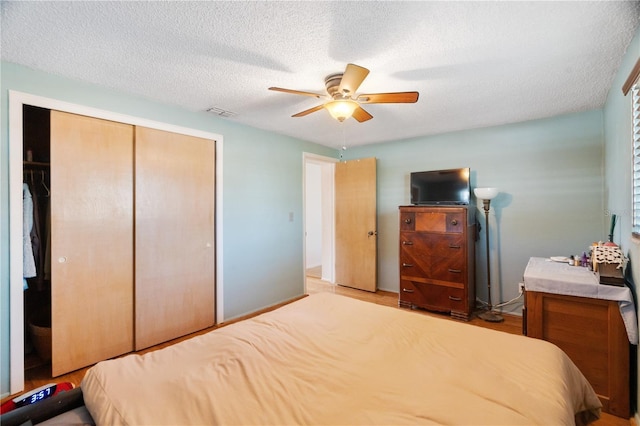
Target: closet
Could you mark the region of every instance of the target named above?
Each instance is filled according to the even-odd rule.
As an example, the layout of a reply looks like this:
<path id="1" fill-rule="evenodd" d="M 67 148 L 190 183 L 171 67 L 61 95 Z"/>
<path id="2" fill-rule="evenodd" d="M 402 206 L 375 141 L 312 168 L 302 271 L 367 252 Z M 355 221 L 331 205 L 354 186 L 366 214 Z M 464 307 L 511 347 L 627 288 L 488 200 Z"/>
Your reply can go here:
<path id="1" fill-rule="evenodd" d="M 113 357 L 157 344 L 213 325 L 215 280 L 214 223 L 215 141 L 57 111 L 44 110 L 49 113 L 51 268 L 50 292 L 52 377 Z"/>
<path id="2" fill-rule="evenodd" d="M 50 246 L 50 225 L 49 220 L 50 194 L 50 151 L 49 147 L 50 131 L 50 122 L 49 111 L 45 109 L 25 106 L 23 113 L 23 152 L 24 156 L 23 169 L 23 237 L 22 241 L 23 267 L 23 286 L 25 345 L 25 369 L 34 368 L 49 360 L 51 356 L 51 326 Z"/>

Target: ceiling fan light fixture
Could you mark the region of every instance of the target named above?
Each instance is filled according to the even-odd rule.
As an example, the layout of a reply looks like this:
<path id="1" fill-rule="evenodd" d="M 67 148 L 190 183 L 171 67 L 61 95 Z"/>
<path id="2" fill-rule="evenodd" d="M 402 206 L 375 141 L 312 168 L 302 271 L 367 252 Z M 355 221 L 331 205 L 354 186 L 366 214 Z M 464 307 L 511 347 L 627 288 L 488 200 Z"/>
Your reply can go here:
<path id="1" fill-rule="evenodd" d="M 333 118 L 341 122 L 351 117 L 358 106 L 358 104 L 351 100 L 335 100 L 325 104 L 325 107 Z"/>
<path id="2" fill-rule="evenodd" d="M 343 73 L 331 74 L 325 78 L 325 86 L 328 97 L 317 93 L 274 87 L 269 87 L 270 90 L 293 94 L 327 99 L 327 102 L 305 110 L 292 115 L 292 117 L 303 117 L 325 108 L 335 120 L 341 122 L 352 117 L 361 124 L 373 118 L 371 114 L 361 107 L 362 103 L 370 104 L 385 103 L 414 103 L 418 101 L 419 92 L 404 92 L 374 93 L 359 95 L 356 92 L 370 71 L 366 68 L 349 63 Z"/>

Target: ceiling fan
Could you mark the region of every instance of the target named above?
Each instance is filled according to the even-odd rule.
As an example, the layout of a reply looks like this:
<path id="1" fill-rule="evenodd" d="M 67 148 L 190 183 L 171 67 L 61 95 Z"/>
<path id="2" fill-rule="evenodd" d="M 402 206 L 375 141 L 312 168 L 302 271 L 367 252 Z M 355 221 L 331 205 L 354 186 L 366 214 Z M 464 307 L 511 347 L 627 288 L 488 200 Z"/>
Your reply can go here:
<path id="1" fill-rule="evenodd" d="M 291 117 L 301 117 L 325 108 L 334 118 L 341 122 L 353 116 L 359 123 L 369 120 L 374 117 L 360 106 L 360 104 L 391 103 L 417 103 L 419 92 L 404 92 L 361 94 L 356 94 L 356 91 L 369 73 L 369 69 L 353 64 L 348 64 L 344 72 L 328 75 L 325 79 L 325 85 L 328 96 L 324 94 L 287 89 L 278 87 L 269 87 L 269 90 L 327 99 L 328 102 L 295 114 Z"/>

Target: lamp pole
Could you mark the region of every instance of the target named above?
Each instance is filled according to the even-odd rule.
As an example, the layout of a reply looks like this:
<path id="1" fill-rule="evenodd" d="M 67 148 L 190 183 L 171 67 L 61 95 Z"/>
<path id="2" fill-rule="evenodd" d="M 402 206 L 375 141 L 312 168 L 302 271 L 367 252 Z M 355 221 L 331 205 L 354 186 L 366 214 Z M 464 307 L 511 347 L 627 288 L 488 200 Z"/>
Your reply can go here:
<path id="1" fill-rule="evenodd" d="M 491 293 L 490 253 L 489 232 L 489 221 L 490 199 L 483 199 L 483 207 L 485 214 L 485 224 L 486 246 L 487 277 L 487 284 L 488 310 L 478 315 L 481 319 L 490 322 L 501 322 L 505 319 L 503 317 L 493 312 Z"/>

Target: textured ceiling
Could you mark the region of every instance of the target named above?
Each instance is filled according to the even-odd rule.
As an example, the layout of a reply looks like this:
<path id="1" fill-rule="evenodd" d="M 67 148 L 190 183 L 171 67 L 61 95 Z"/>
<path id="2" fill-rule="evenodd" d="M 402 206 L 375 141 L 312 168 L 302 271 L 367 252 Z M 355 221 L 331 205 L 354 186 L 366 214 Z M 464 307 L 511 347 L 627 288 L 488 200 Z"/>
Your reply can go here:
<path id="1" fill-rule="evenodd" d="M 195 111 L 216 107 L 236 113 L 229 120 L 334 147 L 359 145 L 530 120 L 602 107 L 622 58 L 640 22 L 640 1 L 501 2 L 248 2 L 244 1 L 226 2 L 13 2 L 1 1 L 1 58 L 10 62 L 123 91 Z M 296 119 L 290 115 L 319 104 L 321 100 L 266 90 L 272 86 L 322 93 L 325 75 L 342 71 L 350 61 L 371 70 L 358 93 L 420 91 L 417 104 L 381 104 L 364 106 L 375 118 L 362 124 L 350 119 L 340 125 L 324 110 Z"/>

